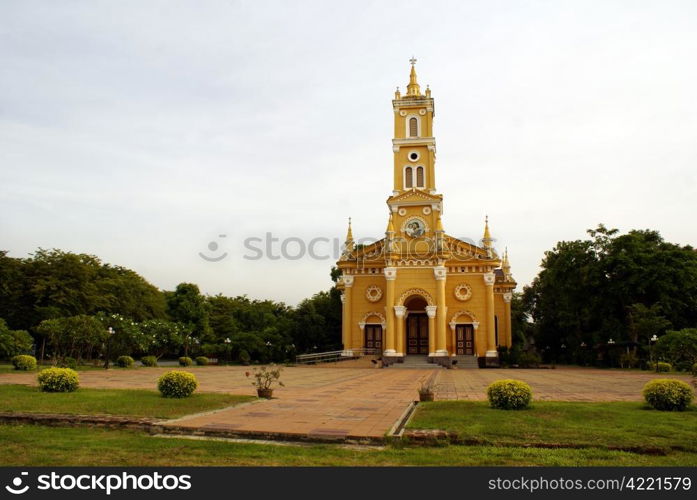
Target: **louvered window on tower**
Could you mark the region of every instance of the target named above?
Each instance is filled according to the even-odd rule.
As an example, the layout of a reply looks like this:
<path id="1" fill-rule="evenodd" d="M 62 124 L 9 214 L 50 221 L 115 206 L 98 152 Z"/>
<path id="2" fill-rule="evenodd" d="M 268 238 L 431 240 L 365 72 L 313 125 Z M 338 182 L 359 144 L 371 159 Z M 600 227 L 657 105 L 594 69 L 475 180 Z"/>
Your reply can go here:
<path id="1" fill-rule="evenodd" d="M 409 119 L 409 131 L 410 137 L 417 137 L 418 135 L 418 122 L 417 118 L 413 117 Z"/>
<path id="2" fill-rule="evenodd" d="M 416 183 L 417 187 L 423 188 L 425 186 L 424 179 L 424 168 L 422 167 L 417 167 L 416 172 L 417 172 L 416 179 Z"/>
<path id="3" fill-rule="evenodd" d="M 405 171 L 405 188 L 412 188 L 413 186 L 413 172 L 412 167 L 407 167 Z"/>

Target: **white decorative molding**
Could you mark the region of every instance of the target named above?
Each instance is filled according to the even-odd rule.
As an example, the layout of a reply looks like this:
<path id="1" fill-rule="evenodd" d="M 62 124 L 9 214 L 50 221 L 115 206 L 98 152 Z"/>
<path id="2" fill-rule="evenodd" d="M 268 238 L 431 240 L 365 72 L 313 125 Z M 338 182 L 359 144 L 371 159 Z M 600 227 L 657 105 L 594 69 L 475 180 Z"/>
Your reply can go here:
<path id="1" fill-rule="evenodd" d="M 400 110 L 399 112 L 400 116 L 404 117 L 405 115 L 406 117 L 407 113 L 405 110 Z"/>
<path id="2" fill-rule="evenodd" d="M 406 307 L 404 306 L 394 306 L 394 311 L 397 318 L 403 318 L 405 315 L 406 311 Z"/>
<path id="3" fill-rule="evenodd" d="M 420 115 L 423 116 L 426 114 L 426 110 L 422 109 L 420 109 L 419 112 Z"/>
<path id="4" fill-rule="evenodd" d="M 383 294 L 382 290 L 379 286 L 375 285 L 371 285 L 366 288 L 365 295 L 366 299 L 370 302 L 377 302 L 381 299 Z"/>
<path id="5" fill-rule="evenodd" d="M 363 317 L 361 321 L 362 322 L 366 324 L 376 324 L 368 321 L 371 316 L 374 316 L 380 319 L 380 323 L 383 328 L 384 329 L 386 325 L 386 319 L 384 315 L 379 312 L 378 312 L 373 311 L 366 313 Z"/>
<path id="6" fill-rule="evenodd" d="M 411 162 L 415 162 L 419 160 L 420 159 L 420 155 L 418 151 L 409 151 L 407 155 L 407 159 Z M 414 155 L 416 155 L 415 159 L 411 157 Z"/>
<path id="7" fill-rule="evenodd" d="M 456 286 L 454 290 L 454 294 L 456 298 L 460 301 L 464 302 L 468 300 L 472 297 L 472 288 L 469 284 L 465 283 L 461 283 Z"/>
<path id="8" fill-rule="evenodd" d="M 401 216 L 405 216 L 407 212 L 405 208 L 399 208 L 398 210 L 398 214 Z"/>
<path id="9" fill-rule="evenodd" d="M 406 291 L 399 297 L 401 298 L 397 301 L 399 305 L 404 305 L 404 303 L 409 297 L 417 295 L 422 297 L 427 301 L 428 305 L 435 305 L 434 301 L 430 294 L 426 291 L 422 289 L 418 288 L 413 288 Z"/>
<path id="10" fill-rule="evenodd" d="M 441 265 L 440 265 L 433 268 L 434 275 L 435 279 L 439 281 L 441 280 L 445 280 L 447 275 L 447 270 L 445 266 Z"/>
<path id="11" fill-rule="evenodd" d="M 422 125 L 420 116 L 413 114 L 408 114 L 405 118 L 405 137 L 412 139 L 421 139 L 422 135 Z M 414 117 L 417 121 L 417 136 L 410 136 L 410 120 Z"/>
<path id="12" fill-rule="evenodd" d="M 437 309 L 437 306 L 433 305 L 430 305 L 426 307 L 426 311 L 429 318 L 435 318 Z"/>
<path id="13" fill-rule="evenodd" d="M 430 215 L 432 211 L 431 207 L 425 206 L 427 207 L 423 207 L 422 212 L 425 215 Z"/>
<path id="14" fill-rule="evenodd" d="M 366 323 L 362 321 L 358 323 L 358 325 L 361 331 L 363 331 L 366 325 Z"/>
<path id="15" fill-rule="evenodd" d="M 452 317 L 450 321 L 451 324 L 472 324 L 477 323 L 478 324 L 477 319 L 475 315 L 472 311 L 466 310 L 458 310 Z M 470 319 L 470 321 L 463 321 L 458 319 L 463 316 L 468 316 Z"/>
<path id="16" fill-rule="evenodd" d="M 394 153 L 398 153 L 400 150 L 400 146 L 398 145 L 393 145 L 393 151 Z"/>
<path id="17" fill-rule="evenodd" d="M 474 321 L 472 324 L 475 331 L 476 332 L 480 324 L 478 321 Z"/>
<path id="18" fill-rule="evenodd" d="M 489 286 L 493 286 L 495 282 L 495 275 L 492 271 L 487 273 L 483 274 L 483 279 L 486 285 Z"/>
<path id="19" fill-rule="evenodd" d="M 503 299 L 505 303 L 510 303 L 512 299 L 512 293 L 508 292 L 503 294 Z"/>
<path id="20" fill-rule="evenodd" d="M 386 280 L 391 281 L 396 279 L 397 275 L 397 268 L 395 267 L 385 267 L 384 269 L 384 273 Z"/>

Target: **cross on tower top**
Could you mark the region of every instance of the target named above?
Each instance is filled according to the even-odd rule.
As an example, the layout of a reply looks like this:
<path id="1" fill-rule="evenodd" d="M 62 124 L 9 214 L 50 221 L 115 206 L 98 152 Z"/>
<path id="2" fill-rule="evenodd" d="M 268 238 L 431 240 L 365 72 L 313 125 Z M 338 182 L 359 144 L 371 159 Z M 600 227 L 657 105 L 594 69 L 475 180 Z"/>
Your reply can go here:
<path id="1" fill-rule="evenodd" d="M 412 57 L 409 61 L 412 66 L 414 66 L 417 61 L 417 60 L 413 55 Z"/>

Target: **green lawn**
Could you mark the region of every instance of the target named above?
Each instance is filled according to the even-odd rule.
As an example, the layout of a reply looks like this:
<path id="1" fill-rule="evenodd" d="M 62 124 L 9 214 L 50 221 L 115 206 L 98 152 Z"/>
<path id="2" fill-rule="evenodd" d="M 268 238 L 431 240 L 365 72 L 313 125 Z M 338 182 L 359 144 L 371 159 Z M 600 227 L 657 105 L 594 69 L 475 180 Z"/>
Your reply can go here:
<path id="1" fill-rule="evenodd" d="M 484 466 L 488 465 L 513 466 L 697 466 L 695 455 L 682 452 L 673 452 L 666 456 L 656 456 L 598 449 L 548 449 L 513 447 L 473 446 L 418 447 L 350 448 L 331 445 L 290 446 L 152 437 L 140 432 L 91 428 L 61 428 L 26 425 L 0 425 L 0 466 L 206 466 L 259 465 L 282 466 L 396 466 L 412 465 L 431 466 Z"/>
<path id="2" fill-rule="evenodd" d="M 191 397 L 181 399 L 163 398 L 158 391 L 141 390 L 93 389 L 81 388 L 72 393 L 43 393 L 36 387 L 17 385 L 0 385 L 0 411 L 44 413 L 128 415 L 140 417 L 175 418 L 186 415 L 230 406 L 255 399 L 254 397 L 214 393 L 194 393 Z"/>
<path id="3" fill-rule="evenodd" d="M 408 427 L 416 429 L 439 429 L 453 431 L 466 443 L 505 446 L 549 446 L 560 445 L 632 450 L 647 453 L 676 450 L 697 454 L 697 409 L 694 405 L 686 412 L 660 412 L 642 403 L 626 402 L 598 403 L 552 402 L 534 402 L 530 409 L 516 411 L 494 410 L 485 402 L 455 401 L 420 404 Z"/>

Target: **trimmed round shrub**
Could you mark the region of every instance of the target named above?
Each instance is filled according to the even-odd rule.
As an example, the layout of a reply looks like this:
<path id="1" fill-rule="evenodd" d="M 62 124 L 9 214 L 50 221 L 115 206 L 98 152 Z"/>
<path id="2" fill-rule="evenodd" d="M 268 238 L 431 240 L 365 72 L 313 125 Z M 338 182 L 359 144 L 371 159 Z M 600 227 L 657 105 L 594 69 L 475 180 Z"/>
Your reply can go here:
<path id="1" fill-rule="evenodd" d="M 79 379 L 78 374 L 75 370 L 68 368 L 62 368 L 52 367 L 40 371 L 38 375 L 38 382 L 41 391 L 48 392 L 74 392 L 79 386 Z"/>
<path id="2" fill-rule="evenodd" d="M 15 370 L 31 371 L 37 368 L 37 361 L 35 357 L 28 355 L 18 355 L 11 358 L 11 362 Z"/>
<path id="3" fill-rule="evenodd" d="M 154 367 L 158 366 L 157 359 L 155 356 L 145 356 L 141 358 L 141 362 L 143 366 L 150 367 Z"/>
<path id="4" fill-rule="evenodd" d="M 189 357 L 179 357 L 178 360 L 180 366 L 192 366 L 193 364 L 193 360 Z"/>
<path id="5" fill-rule="evenodd" d="M 643 396 L 647 403 L 657 410 L 666 411 L 684 411 L 691 403 L 694 397 L 693 389 L 686 383 L 682 381 L 673 379 L 654 379 L 646 384 L 643 389 Z"/>
<path id="6" fill-rule="evenodd" d="M 182 371 L 172 370 L 161 376 L 158 380 L 158 389 L 161 393 L 163 397 L 172 398 L 182 398 L 190 396 L 194 392 L 198 385 L 196 377 L 191 373 Z"/>
<path id="7" fill-rule="evenodd" d="M 202 366 L 208 365 L 209 364 L 209 360 L 207 357 L 203 356 L 197 356 L 195 360 L 197 365 Z"/>
<path id="8" fill-rule="evenodd" d="M 133 366 L 135 362 L 134 360 L 131 356 L 123 355 L 117 358 L 116 362 L 117 366 L 124 368 L 128 368 L 133 367 Z"/>
<path id="9" fill-rule="evenodd" d="M 241 364 L 246 366 L 250 364 L 251 358 L 250 354 L 245 350 L 244 349 L 240 351 L 239 356 L 239 360 Z"/>
<path id="10" fill-rule="evenodd" d="M 493 408 L 510 410 L 527 408 L 532 399 L 532 391 L 530 386 L 526 383 L 521 381 L 509 379 L 504 379 L 492 383 L 487 389 L 487 395 L 490 403 Z"/>
<path id="11" fill-rule="evenodd" d="M 658 362 L 656 365 L 656 371 L 659 372 L 670 372 L 672 368 L 671 364 L 666 362 Z"/>
<path id="12" fill-rule="evenodd" d="M 697 362 L 692 365 L 691 370 L 692 375 L 697 376 Z"/>
<path id="13" fill-rule="evenodd" d="M 65 368 L 70 368 L 74 370 L 76 370 L 78 366 L 77 360 L 75 358 L 71 357 L 66 357 L 60 362 L 59 366 Z"/>

